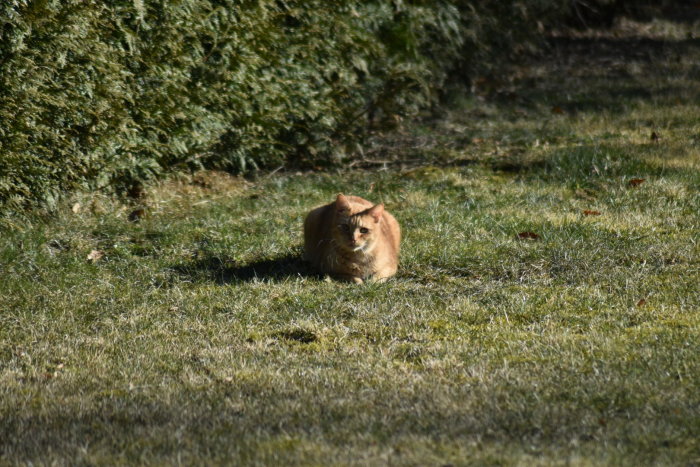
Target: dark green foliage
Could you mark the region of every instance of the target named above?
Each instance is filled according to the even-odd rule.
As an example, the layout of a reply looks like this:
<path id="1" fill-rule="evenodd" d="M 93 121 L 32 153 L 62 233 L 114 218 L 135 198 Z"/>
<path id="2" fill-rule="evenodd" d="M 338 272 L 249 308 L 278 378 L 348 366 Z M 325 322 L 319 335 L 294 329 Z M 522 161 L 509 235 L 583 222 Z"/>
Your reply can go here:
<path id="1" fill-rule="evenodd" d="M 559 0 L 538 0 L 515 2 L 457 0 L 387 1 L 179 0 L 133 0 L 87 1 L 9 0 L 0 5 L 0 212 L 11 213 L 39 204 L 51 208 L 62 194 L 76 189 L 114 189 L 121 193 L 167 170 L 212 167 L 241 172 L 284 164 L 306 165 L 341 161 L 358 148 L 369 122 L 409 114 L 433 102 L 452 71 L 460 78 L 489 62 L 489 57 L 506 56 L 541 26 L 541 22 L 564 14 L 569 3 Z"/>

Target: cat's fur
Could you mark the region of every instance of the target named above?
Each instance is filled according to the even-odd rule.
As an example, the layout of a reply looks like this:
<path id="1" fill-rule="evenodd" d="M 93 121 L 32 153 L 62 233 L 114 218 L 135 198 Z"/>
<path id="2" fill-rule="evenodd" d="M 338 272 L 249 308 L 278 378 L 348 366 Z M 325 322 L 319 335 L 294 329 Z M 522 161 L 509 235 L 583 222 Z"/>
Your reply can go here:
<path id="1" fill-rule="evenodd" d="M 382 281 L 394 275 L 397 271 L 400 239 L 400 227 L 395 218 L 385 210 L 383 204 L 374 204 L 359 197 L 339 194 L 335 202 L 314 209 L 307 216 L 304 223 L 304 234 L 305 246 L 304 259 L 308 261 L 321 272 L 337 279 L 361 283 L 365 280 Z"/>

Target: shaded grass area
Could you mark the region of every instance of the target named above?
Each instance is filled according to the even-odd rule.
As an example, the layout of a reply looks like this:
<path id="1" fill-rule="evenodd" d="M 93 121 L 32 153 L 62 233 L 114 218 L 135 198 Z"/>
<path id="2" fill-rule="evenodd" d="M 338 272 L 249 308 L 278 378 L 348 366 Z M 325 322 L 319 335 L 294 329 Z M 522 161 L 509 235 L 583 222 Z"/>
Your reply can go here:
<path id="1" fill-rule="evenodd" d="M 511 464 L 646 464 L 693 465 L 700 462 L 700 292 L 700 219 L 699 86 L 695 79 L 700 49 L 693 41 L 679 45 L 639 26 L 649 39 L 636 42 L 635 54 L 614 38 L 553 39 L 553 54 L 513 70 L 513 79 L 475 90 L 482 98 L 461 98 L 441 116 L 376 138 L 352 171 L 278 174 L 249 181 L 212 173 L 155 186 L 138 207 L 86 195 L 55 219 L 4 233 L 0 246 L 0 459 L 10 463 L 150 463 L 494 465 Z M 301 221 L 310 208 L 329 201 L 339 191 L 385 202 L 404 228 L 400 274 L 388 283 L 357 286 L 324 281 L 300 261 Z M 609 71 L 612 58 L 621 72 L 621 77 Z M 97 260 L 86 260 L 93 250 L 103 254 Z M 627 94 L 635 86 L 648 92 Z"/>

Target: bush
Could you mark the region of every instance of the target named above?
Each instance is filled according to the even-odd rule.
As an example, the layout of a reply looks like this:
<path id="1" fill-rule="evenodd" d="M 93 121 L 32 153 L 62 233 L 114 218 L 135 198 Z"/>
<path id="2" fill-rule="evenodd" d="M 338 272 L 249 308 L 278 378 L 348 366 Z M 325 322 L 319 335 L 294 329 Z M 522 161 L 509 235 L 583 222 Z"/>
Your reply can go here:
<path id="1" fill-rule="evenodd" d="M 433 102 L 449 76 L 463 77 L 532 35 L 541 19 L 565 14 L 569 2 L 550 0 L 510 2 L 453 0 L 395 1 L 247 0 L 64 0 L 11 0 L 0 7 L 3 26 L 0 39 L 0 207 L 0 212 L 17 212 L 40 204 L 51 208 L 62 194 L 77 189 L 108 189 L 124 192 L 166 171 L 207 167 L 240 172 L 286 164 L 305 165 L 338 161 L 358 148 L 369 120 L 409 114 Z"/>

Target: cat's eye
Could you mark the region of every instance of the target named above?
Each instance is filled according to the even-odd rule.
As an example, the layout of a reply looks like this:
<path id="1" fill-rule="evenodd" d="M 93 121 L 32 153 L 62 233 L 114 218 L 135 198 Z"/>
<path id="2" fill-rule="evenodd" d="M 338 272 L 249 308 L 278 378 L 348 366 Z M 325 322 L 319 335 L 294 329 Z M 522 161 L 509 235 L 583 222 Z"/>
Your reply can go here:
<path id="1" fill-rule="evenodd" d="M 364 227 L 361 227 L 360 230 L 361 233 L 364 234 L 368 233 L 369 231 L 370 230 Z"/>

